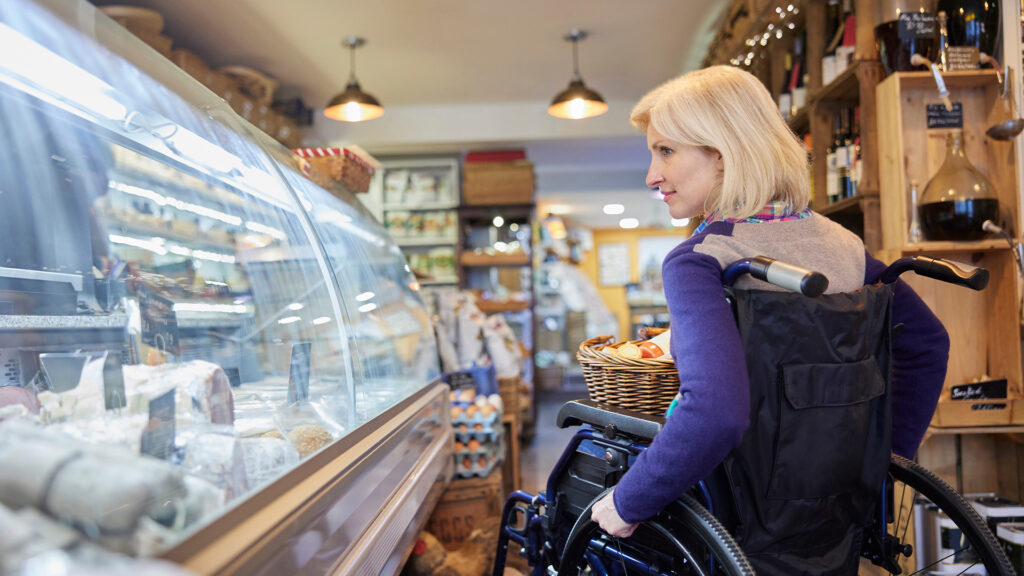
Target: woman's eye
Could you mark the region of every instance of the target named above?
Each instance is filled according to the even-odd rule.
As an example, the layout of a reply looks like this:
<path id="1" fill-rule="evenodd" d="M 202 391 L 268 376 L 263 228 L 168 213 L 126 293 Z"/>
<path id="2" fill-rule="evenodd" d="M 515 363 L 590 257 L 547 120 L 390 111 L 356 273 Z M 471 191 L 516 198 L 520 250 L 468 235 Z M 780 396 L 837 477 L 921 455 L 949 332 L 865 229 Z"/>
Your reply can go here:
<path id="1" fill-rule="evenodd" d="M 659 152 L 664 156 L 672 155 L 673 151 L 671 148 L 666 147 L 659 147 Z"/>

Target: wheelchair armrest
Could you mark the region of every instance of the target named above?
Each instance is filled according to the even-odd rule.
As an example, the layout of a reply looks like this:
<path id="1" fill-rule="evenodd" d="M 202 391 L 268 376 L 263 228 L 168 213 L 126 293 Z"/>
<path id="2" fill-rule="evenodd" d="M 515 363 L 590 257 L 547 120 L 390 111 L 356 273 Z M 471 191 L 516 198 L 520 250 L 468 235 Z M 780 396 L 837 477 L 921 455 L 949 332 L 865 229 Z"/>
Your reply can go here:
<path id="1" fill-rule="evenodd" d="M 616 433 L 636 439 L 650 441 L 660 432 L 665 422 L 665 418 L 651 415 L 589 400 L 573 400 L 562 405 L 557 416 L 557 425 L 562 428 L 584 424 L 590 425 L 599 430 L 604 430 L 613 425 Z"/>

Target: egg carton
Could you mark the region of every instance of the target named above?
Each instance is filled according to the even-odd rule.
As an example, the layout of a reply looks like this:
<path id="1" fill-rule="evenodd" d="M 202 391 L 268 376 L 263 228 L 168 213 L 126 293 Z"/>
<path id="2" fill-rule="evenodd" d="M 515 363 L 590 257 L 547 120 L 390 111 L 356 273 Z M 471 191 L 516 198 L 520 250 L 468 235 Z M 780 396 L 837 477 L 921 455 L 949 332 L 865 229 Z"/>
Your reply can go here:
<path id="1" fill-rule="evenodd" d="M 488 427 L 494 427 L 495 423 L 500 421 L 501 417 L 500 411 L 496 410 L 486 417 L 479 410 L 471 417 L 467 417 L 464 411 L 457 416 L 454 417 L 452 421 L 453 425 L 466 424 L 472 428 L 472 425 L 477 424 L 482 424 Z"/>
<path id="2" fill-rule="evenodd" d="M 503 427 L 497 426 L 487 425 L 480 423 L 469 424 L 464 423 L 457 425 L 453 425 L 453 433 L 456 440 L 460 442 L 467 443 L 472 440 L 476 440 L 482 442 L 495 442 L 501 438 L 503 433 Z"/>
<path id="3" fill-rule="evenodd" d="M 495 442 L 481 443 L 477 446 L 471 448 L 470 445 L 462 443 L 453 443 L 453 453 L 457 455 L 480 456 L 480 455 L 491 456 L 500 455 L 504 453 L 504 442 L 499 441 Z"/>
<path id="4" fill-rule="evenodd" d="M 494 469 L 501 465 L 503 459 L 500 454 L 493 457 L 486 457 L 486 461 L 482 464 L 480 462 L 480 457 L 467 456 L 463 455 L 455 455 L 455 477 L 459 478 L 480 477 L 484 477 L 489 476 Z M 469 462 L 468 467 L 466 464 L 467 458 Z"/>

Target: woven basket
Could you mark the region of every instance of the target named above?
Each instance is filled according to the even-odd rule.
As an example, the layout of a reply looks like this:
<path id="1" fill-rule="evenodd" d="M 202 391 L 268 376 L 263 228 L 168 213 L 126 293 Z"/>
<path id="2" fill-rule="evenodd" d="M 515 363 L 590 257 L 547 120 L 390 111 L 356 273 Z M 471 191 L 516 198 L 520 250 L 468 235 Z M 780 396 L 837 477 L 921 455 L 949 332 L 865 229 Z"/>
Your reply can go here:
<path id="1" fill-rule="evenodd" d="M 680 384 L 675 363 L 672 359 L 629 359 L 597 349 L 602 346 L 611 344 L 612 336 L 599 336 L 582 341 L 577 354 L 577 358 L 581 366 L 590 399 L 596 401 L 652 415 L 663 416 L 678 392 Z"/>

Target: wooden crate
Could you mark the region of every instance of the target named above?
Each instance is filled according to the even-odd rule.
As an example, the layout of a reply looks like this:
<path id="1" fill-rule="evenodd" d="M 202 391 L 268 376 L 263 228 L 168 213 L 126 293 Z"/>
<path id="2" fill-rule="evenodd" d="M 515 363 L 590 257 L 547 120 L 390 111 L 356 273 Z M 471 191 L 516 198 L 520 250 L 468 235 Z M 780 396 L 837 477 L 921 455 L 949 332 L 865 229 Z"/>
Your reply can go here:
<path id="1" fill-rule="evenodd" d="M 506 499 L 513 491 L 522 487 L 520 455 L 520 441 L 519 436 L 520 430 L 518 414 L 513 412 L 506 412 L 502 419 L 503 431 L 506 444 L 506 450 L 502 464 L 502 498 Z"/>
<path id="2" fill-rule="evenodd" d="M 504 502 L 502 495 L 502 472 L 500 468 L 496 468 L 488 477 L 461 478 L 453 480 L 442 496 L 426 525 L 426 530 L 435 536 L 448 551 L 457 550 L 473 530 L 488 518 L 499 516 Z"/>
<path id="3" fill-rule="evenodd" d="M 534 181 L 533 163 L 523 160 L 511 162 L 473 162 L 463 164 L 463 182 L 462 189 L 464 204 L 469 205 L 500 205 L 529 204 L 533 203 Z"/>
<path id="4" fill-rule="evenodd" d="M 957 400 L 949 400 L 943 397 L 938 404 L 931 425 L 937 427 L 1002 426 L 1010 425 L 1012 421 L 1013 405 L 1013 399 Z"/>
<path id="5" fill-rule="evenodd" d="M 521 403 L 520 399 L 522 395 L 521 388 L 521 380 L 518 376 L 514 378 L 498 378 L 498 384 L 499 392 L 503 405 L 504 414 L 514 416 L 518 419 Z"/>

